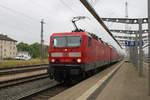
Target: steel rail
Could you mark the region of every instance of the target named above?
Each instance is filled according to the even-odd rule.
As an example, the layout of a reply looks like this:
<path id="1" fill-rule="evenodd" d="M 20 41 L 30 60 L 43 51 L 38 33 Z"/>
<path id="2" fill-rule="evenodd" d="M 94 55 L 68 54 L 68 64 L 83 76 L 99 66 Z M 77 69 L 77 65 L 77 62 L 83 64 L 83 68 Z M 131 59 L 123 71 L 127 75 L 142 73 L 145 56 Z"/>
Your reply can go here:
<path id="1" fill-rule="evenodd" d="M 33 98 L 39 100 L 46 100 L 50 99 L 55 96 L 62 92 L 63 92 L 69 88 L 73 87 L 71 86 L 66 87 L 64 83 L 59 83 L 47 89 L 41 90 L 43 91 L 38 91 L 35 93 L 34 93 L 31 95 L 21 98 L 21 100 L 29 100 Z"/>
<path id="2" fill-rule="evenodd" d="M 17 68 L 13 68 L 0 70 L 0 77 L 1 75 L 0 80 L 0 88 L 13 85 L 14 84 L 18 84 L 28 80 L 31 80 L 39 78 L 45 76 L 48 78 L 49 76 L 47 72 L 48 66 L 43 65 L 45 66 L 39 65 L 40 66 L 35 65 L 37 66 L 28 66 L 20 68 L 21 67 Z"/>
<path id="3" fill-rule="evenodd" d="M 35 66 L 28 66 L 18 67 L 12 68 L 0 69 L 0 75 L 11 75 L 9 74 L 13 75 L 11 74 L 16 74 L 20 73 L 29 72 L 41 70 L 49 68 L 48 67 L 48 65 L 37 65 Z"/>
<path id="4" fill-rule="evenodd" d="M 0 88 L 4 88 L 13 86 L 27 82 L 33 81 L 41 79 L 47 78 L 50 76 L 47 74 L 42 74 L 40 75 L 32 76 L 28 77 L 24 77 L 22 78 L 10 80 L 6 81 L 0 82 Z"/>
<path id="5" fill-rule="evenodd" d="M 2 70 L 6 70 L 9 69 L 7 70 L 12 69 L 20 69 L 25 68 L 29 67 L 27 68 L 31 67 L 44 66 L 49 65 L 47 64 L 39 64 L 37 65 L 33 65 L 21 66 L 12 67 L 0 68 L 0 72 Z"/>

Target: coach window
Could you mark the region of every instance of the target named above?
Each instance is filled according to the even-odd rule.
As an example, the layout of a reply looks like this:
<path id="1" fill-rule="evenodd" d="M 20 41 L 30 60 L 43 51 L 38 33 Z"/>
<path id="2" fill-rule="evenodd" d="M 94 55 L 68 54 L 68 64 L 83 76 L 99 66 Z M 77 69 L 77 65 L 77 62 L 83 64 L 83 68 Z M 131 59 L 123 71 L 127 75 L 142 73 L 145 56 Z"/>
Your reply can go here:
<path id="1" fill-rule="evenodd" d="M 92 44 L 92 42 L 90 37 L 88 37 L 88 46 L 89 48 Z"/>

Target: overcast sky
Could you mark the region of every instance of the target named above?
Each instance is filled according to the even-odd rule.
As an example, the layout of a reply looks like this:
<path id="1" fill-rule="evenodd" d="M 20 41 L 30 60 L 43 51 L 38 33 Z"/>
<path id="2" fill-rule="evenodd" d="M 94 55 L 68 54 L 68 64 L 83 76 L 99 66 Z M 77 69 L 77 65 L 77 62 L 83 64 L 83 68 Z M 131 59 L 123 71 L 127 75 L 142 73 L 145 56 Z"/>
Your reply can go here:
<path id="1" fill-rule="evenodd" d="M 89 19 L 85 19 L 79 22 L 78 21 L 78 26 L 81 28 L 85 29 L 90 32 L 92 32 L 96 34 L 101 37 L 105 41 L 109 42 L 109 44 L 113 44 L 114 45 L 118 48 L 115 43 L 111 38 L 109 35 L 107 35 L 105 31 L 90 14 L 80 2 L 79 0 L 0 0 L 0 33 L 6 34 L 7 35 L 15 39 L 19 42 L 24 41 L 22 42 L 30 43 L 39 42 L 40 40 L 40 21 L 42 18 L 44 19 L 46 24 L 44 26 L 44 36 L 45 44 L 49 44 L 49 37 L 52 33 L 57 32 L 69 32 L 73 30 L 74 28 L 70 20 L 75 16 L 86 16 L 90 18 L 90 21 Z M 88 0 L 98 13 L 100 17 L 125 17 L 125 2 L 127 1 L 129 6 L 128 11 L 129 9 L 129 17 L 132 18 L 147 17 L 147 0 Z M 113 27 L 113 24 L 109 24 L 109 26 Z"/>

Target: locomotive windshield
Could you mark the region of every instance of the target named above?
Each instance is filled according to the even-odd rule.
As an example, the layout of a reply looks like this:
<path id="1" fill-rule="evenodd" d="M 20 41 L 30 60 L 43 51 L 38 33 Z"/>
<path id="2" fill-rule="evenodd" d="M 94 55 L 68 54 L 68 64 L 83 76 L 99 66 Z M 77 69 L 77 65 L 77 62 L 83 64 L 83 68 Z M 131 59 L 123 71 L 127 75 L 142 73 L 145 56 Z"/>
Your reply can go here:
<path id="1" fill-rule="evenodd" d="M 81 37 L 79 36 L 56 36 L 58 37 L 53 37 L 53 47 L 79 47 L 81 44 Z"/>

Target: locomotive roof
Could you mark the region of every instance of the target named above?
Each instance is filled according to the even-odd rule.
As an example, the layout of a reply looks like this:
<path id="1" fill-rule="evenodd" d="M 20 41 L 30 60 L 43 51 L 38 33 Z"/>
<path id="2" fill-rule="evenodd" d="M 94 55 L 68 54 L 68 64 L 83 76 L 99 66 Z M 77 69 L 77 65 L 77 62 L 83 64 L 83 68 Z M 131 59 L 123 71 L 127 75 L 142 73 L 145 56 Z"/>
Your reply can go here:
<path id="1" fill-rule="evenodd" d="M 92 37 L 86 32 L 64 32 L 62 33 L 53 33 L 52 36 L 61 36 L 66 35 L 68 36 L 71 35 L 69 36 L 74 35 L 78 35 L 83 36 L 81 35 L 86 35 Z"/>
<path id="2" fill-rule="evenodd" d="M 81 36 L 85 35 L 95 39 L 100 42 L 104 44 L 104 45 L 108 45 L 109 47 L 113 48 L 113 46 L 109 46 L 106 42 L 102 41 L 100 37 L 99 39 L 98 36 L 94 35 L 96 34 L 85 32 L 63 32 L 61 33 L 53 33 L 52 36 L 65 36 L 63 35 L 71 36 L 75 36 L 80 35 Z"/>

